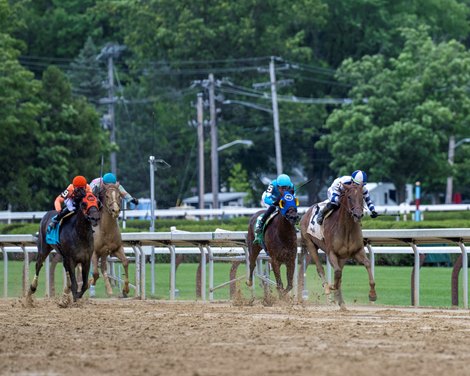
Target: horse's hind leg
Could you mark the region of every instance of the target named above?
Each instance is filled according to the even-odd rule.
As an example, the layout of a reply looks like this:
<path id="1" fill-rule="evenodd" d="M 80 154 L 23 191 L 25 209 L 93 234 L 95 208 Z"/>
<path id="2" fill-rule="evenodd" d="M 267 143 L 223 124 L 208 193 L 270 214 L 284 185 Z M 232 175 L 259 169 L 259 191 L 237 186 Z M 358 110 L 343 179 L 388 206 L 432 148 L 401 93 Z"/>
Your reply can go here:
<path id="1" fill-rule="evenodd" d="M 30 283 L 30 288 L 28 292 L 28 296 L 30 296 L 36 292 L 38 284 L 38 277 L 41 269 L 45 260 L 51 251 L 53 249 L 46 248 L 46 250 L 42 252 L 39 249 L 38 256 L 36 261 L 35 270 L 35 275 L 31 284 Z"/>
<path id="2" fill-rule="evenodd" d="M 114 294 L 113 293 L 109 278 L 107 271 L 107 257 L 106 255 L 102 255 L 100 259 L 100 265 L 101 273 L 102 273 L 105 284 L 106 290 L 108 296 L 112 296 Z"/>
<path id="3" fill-rule="evenodd" d="M 90 284 L 91 286 L 95 286 L 98 279 L 99 279 L 98 261 L 98 257 L 96 253 L 97 252 L 93 252 L 91 259 L 92 269 L 92 278 L 90 278 Z"/>
<path id="4" fill-rule="evenodd" d="M 124 286 L 122 292 L 123 297 L 125 298 L 128 296 L 129 292 L 129 287 L 128 268 L 129 262 L 126 256 L 125 255 L 123 247 L 121 246 L 117 252 L 116 251 L 115 255 L 121 262 L 124 269 L 124 274 L 125 272 L 124 279 Z"/>
<path id="5" fill-rule="evenodd" d="M 363 264 L 367 270 L 369 278 L 370 291 L 369 292 L 369 301 L 373 302 L 377 300 L 377 297 L 375 289 L 375 281 L 372 273 L 371 264 L 369 260 L 366 255 L 364 250 L 360 251 L 362 252 L 357 253 L 355 257 L 357 261 Z"/>
<path id="6" fill-rule="evenodd" d="M 319 257 L 318 251 L 318 247 L 309 239 L 307 239 L 303 238 L 303 246 L 306 247 L 310 255 L 314 261 L 316 266 L 317 273 L 319 276 L 322 282 L 322 286 L 324 290 L 326 296 L 329 297 L 330 293 L 331 293 L 329 284 L 326 278 L 324 268 Z"/>
<path id="7" fill-rule="evenodd" d="M 262 248 L 258 245 L 250 245 L 248 246 L 249 250 L 249 278 L 246 282 L 247 285 L 251 287 L 253 284 L 253 273 L 257 263 L 257 259 L 259 254 Z"/>

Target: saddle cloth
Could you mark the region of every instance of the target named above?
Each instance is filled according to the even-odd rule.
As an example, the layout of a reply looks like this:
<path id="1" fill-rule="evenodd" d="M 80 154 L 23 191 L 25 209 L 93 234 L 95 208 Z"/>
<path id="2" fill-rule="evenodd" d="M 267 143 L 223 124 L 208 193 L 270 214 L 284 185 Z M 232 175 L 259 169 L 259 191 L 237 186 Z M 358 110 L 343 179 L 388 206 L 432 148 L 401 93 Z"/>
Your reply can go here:
<path id="1" fill-rule="evenodd" d="M 47 228 L 46 235 L 46 243 L 52 245 L 56 245 L 60 244 L 59 237 L 60 222 L 55 226 L 55 228 L 53 228 L 49 225 Z M 52 218 L 53 220 L 56 216 Z"/>
<path id="2" fill-rule="evenodd" d="M 318 224 L 316 220 L 318 215 L 319 211 L 325 207 L 328 202 L 328 200 L 326 200 L 322 202 L 317 204 L 312 211 L 312 213 L 309 220 L 309 225 L 307 231 L 310 235 L 320 240 L 324 240 L 323 230 L 323 226 Z"/>
<path id="3" fill-rule="evenodd" d="M 74 214 L 74 212 L 72 211 L 64 216 L 58 224 L 53 229 L 49 224 L 46 231 L 46 243 L 52 245 L 56 245 L 60 244 L 59 233 L 60 227 L 64 219 Z M 56 219 L 57 215 L 53 217 L 52 216 L 51 220 Z"/>

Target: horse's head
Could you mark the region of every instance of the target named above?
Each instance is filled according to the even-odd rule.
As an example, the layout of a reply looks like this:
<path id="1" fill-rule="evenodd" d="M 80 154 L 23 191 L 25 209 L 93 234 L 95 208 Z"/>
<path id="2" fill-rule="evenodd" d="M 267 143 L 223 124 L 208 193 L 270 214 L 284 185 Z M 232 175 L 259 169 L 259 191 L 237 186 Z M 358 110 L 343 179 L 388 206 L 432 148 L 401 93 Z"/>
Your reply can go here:
<path id="1" fill-rule="evenodd" d="M 283 196 L 280 201 L 279 206 L 282 214 L 293 226 L 298 223 L 299 219 L 299 215 L 297 209 L 299 203 L 297 198 L 293 194 L 289 192 L 285 192 Z"/>
<path id="2" fill-rule="evenodd" d="M 102 190 L 102 195 L 99 196 L 102 197 L 102 201 L 103 205 L 110 215 L 114 218 L 118 218 L 120 213 L 121 207 L 121 196 L 118 183 L 114 184 L 105 184 Z"/>
<path id="3" fill-rule="evenodd" d="M 364 198 L 363 197 L 363 186 L 355 184 L 350 185 L 344 185 L 342 195 L 341 202 L 341 206 L 346 208 L 348 213 L 350 214 L 355 222 L 360 222 L 364 214 L 363 213 Z"/>
<path id="4" fill-rule="evenodd" d="M 87 219 L 91 222 L 92 226 L 96 226 L 97 225 L 99 220 L 100 220 L 100 216 L 97 202 L 97 198 L 91 193 L 89 192 L 88 191 L 80 204 L 80 207 L 83 213 Z"/>

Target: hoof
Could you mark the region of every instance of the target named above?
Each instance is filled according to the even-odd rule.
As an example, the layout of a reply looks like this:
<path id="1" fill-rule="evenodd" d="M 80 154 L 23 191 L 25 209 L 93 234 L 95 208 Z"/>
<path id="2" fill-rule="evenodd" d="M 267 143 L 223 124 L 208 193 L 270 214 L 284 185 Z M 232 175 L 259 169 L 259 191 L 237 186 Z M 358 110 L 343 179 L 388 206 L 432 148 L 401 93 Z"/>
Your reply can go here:
<path id="1" fill-rule="evenodd" d="M 250 287 L 252 286 L 252 281 L 247 280 L 246 283 L 247 286 Z"/>
<path id="2" fill-rule="evenodd" d="M 369 295 L 369 301 L 371 302 L 375 302 L 377 300 L 377 296 L 375 295 Z"/>

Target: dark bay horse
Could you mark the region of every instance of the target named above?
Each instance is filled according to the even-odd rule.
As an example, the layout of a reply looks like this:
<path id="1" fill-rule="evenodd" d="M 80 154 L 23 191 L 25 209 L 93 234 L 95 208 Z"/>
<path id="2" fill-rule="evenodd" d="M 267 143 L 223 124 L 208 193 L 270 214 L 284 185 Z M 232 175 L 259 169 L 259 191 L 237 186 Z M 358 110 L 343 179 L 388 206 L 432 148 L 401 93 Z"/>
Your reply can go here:
<path id="1" fill-rule="evenodd" d="M 290 193 L 286 191 L 280 202 L 280 208 L 272 220 L 265 226 L 264 240 L 265 250 L 271 259 L 271 264 L 276 281 L 278 292 L 281 297 L 287 294 L 293 287 L 293 280 L 297 250 L 297 238 L 295 225 L 298 221 L 299 217 L 297 210 L 298 200 Z M 250 270 L 247 285 L 252 287 L 253 281 L 253 274 L 257 258 L 262 248 L 260 244 L 252 244 L 255 237 L 254 230 L 257 219 L 264 211 L 259 211 L 251 217 L 248 229 L 247 242 L 249 253 Z M 280 272 L 281 263 L 286 265 L 287 283 L 286 289 L 283 288 Z"/>
<path id="2" fill-rule="evenodd" d="M 48 226 L 52 217 L 59 213 L 55 210 L 47 212 L 41 220 L 38 238 L 38 255 L 36 263 L 36 273 L 27 296 L 31 296 L 37 289 L 39 273 L 45 260 L 53 249 L 61 255 L 63 260 L 63 265 L 66 271 L 67 277 L 67 284 L 66 293 L 72 291 L 73 299 L 74 302 L 83 296 L 88 287 L 87 283 L 91 257 L 93 252 L 93 227 L 97 225 L 100 218 L 96 198 L 91 192 L 75 199 L 75 206 L 77 209 L 74 214 L 64 220 L 60 226 L 59 233 L 60 244 L 56 245 L 51 245 L 46 242 L 46 234 Z M 81 264 L 83 285 L 79 293 L 75 271 L 78 264 Z"/>
<path id="3" fill-rule="evenodd" d="M 121 261 L 124 268 L 125 274 L 124 286 L 122 292 L 123 297 L 127 297 L 129 290 L 128 267 L 129 262 L 124 252 L 121 234 L 118 224 L 118 219 L 121 209 L 121 196 L 119 188 L 119 183 L 114 184 L 103 184 L 100 188 L 98 195 L 101 204 L 100 211 L 101 219 L 97 229 L 94 233 L 94 252 L 92 257 L 93 273 L 93 278 L 89 281 L 94 287 L 99 277 L 98 262 L 100 263 L 101 272 L 104 279 L 107 293 L 110 297 L 113 293 L 107 272 L 107 256 L 111 255 L 116 257 Z"/>
<path id="4" fill-rule="evenodd" d="M 318 273 L 323 282 L 323 286 L 327 295 L 331 292 L 325 276 L 324 270 L 317 251 L 321 248 L 326 254 L 334 270 L 334 285 L 330 287 L 335 291 L 335 301 L 339 304 L 342 309 L 345 309 L 341 288 L 343 268 L 348 259 L 353 258 L 364 265 L 368 271 L 370 288 L 369 295 L 369 301 L 376 301 L 375 281 L 372 274 L 370 261 L 368 259 L 364 250 L 364 243 L 361 226 L 361 218 L 363 217 L 364 203 L 362 186 L 354 184 L 343 186 L 343 191 L 340 197 L 340 207 L 333 211 L 329 216 L 324 219 L 323 226 L 323 239 L 313 236 L 307 231 L 309 226 L 313 211 L 318 205 L 311 206 L 303 217 L 300 223 L 302 242 L 303 249 L 307 249 L 315 262 Z"/>

